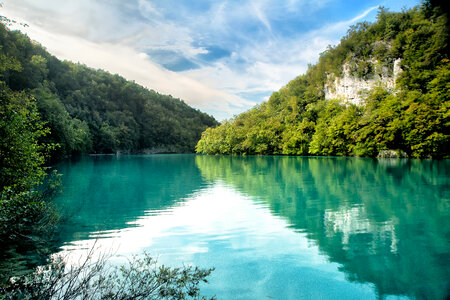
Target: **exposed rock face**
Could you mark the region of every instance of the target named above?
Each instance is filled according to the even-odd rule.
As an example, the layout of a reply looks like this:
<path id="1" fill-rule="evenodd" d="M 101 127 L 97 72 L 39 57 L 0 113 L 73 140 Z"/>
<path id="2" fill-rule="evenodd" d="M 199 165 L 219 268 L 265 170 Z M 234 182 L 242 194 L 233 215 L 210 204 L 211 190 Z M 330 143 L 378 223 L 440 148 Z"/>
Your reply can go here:
<path id="1" fill-rule="evenodd" d="M 398 150 L 381 150 L 377 156 L 377 158 L 407 158 L 408 156 L 405 152 Z"/>
<path id="2" fill-rule="evenodd" d="M 375 74 L 366 79 L 357 77 L 351 73 L 351 65 L 347 63 L 343 65 L 343 77 L 337 77 L 333 74 L 328 74 L 328 82 L 324 85 L 325 100 L 336 99 L 344 100 L 342 101 L 360 105 L 362 101 L 365 92 L 377 86 L 381 86 L 390 90 L 394 90 L 396 80 L 400 72 L 402 71 L 400 65 L 401 59 L 396 59 L 393 63 L 392 72 L 389 72 L 388 66 L 384 66 L 375 61 L 370 61 L 375 67 Z"/>

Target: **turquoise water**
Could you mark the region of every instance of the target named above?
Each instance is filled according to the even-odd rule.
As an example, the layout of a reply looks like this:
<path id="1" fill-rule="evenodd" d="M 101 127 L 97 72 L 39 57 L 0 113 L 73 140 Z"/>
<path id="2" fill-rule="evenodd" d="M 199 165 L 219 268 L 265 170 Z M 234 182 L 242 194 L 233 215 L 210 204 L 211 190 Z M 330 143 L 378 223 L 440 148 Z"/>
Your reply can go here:
<path id="1" fill-rule="evenodd" d="M 158 258 L 159 263 L 176 266 L 187 264 L 216 268 L 210 278 L 210 283 L 202 287 L 203 294 L 224 299 L 409 299 L 444 299 L 450 295 L 450 161 L 345 158 L 251 157 L 179 155 L 149 155 L 145 156 L 110 156 L 84 157 L 77 161 L 66 161 L 57 167 L 63 175 L 64 193 L 56 202 L 70 218 L 64 229 L 62 252 L 75 260 L 95 244 L 101 251 L 113 253 L 112 261 L 123 262 L 126 256 L 147 251 Z"/>

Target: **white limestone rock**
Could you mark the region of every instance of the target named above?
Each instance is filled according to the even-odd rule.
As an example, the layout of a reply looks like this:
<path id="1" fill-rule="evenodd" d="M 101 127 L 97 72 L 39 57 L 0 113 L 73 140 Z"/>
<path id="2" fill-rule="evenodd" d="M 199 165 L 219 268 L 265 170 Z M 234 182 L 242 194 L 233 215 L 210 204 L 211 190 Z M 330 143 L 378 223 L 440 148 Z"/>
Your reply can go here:
<path id="1" fill-rule="evenodd" d="M 401 59 L 396 59 L 393 63 L 392 71 L 390 75 L 388 67 L 381 64 L 374 60 L 370 61 L 374 66 L 375 70 L 375 74 L 368 79 L 358 78 L 351 74 L 350 63 L 343 64 L 343 77 L 338 77 L 333 74 L 329 74 L 327 77 L 327 82 L 324 87 L 325 99 L 327 100 L 336 99 L 340 99 L 345 102 L 361 105 L 364 93 L 377 86 L 381 86 L 389 90 L 394 90 L 396 85 L 396 80 L 402 70 L 400 66 Z"/>

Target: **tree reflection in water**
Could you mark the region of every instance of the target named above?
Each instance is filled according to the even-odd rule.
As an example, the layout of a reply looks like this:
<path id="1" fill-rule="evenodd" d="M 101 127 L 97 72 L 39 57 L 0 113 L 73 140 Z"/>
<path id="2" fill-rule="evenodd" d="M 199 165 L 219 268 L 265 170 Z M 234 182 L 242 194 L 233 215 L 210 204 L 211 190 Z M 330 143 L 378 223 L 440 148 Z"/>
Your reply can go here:
<path id="1" fill-rule="evenodd" d="M 379 297 L 391 294 L 421 298 L 442 299 L 449 295 L 450 261 L 448 238 L 450 233 L 449 214 L 450 184 L 449 179 L 450 161 L 385 159 L 377 160 L 360 158 L 302 157 L 260 157 L 196 156 L 196 163 L 205 180 L 213 181 L 220 180 L 247 194 L 267 202 L 272 212 L 288 220 L 294 230 L 305 232 L 310 240 L 314 241 L 330 260 L 340 264 L 342 270 L 350 281 L 375 284 Z"/>

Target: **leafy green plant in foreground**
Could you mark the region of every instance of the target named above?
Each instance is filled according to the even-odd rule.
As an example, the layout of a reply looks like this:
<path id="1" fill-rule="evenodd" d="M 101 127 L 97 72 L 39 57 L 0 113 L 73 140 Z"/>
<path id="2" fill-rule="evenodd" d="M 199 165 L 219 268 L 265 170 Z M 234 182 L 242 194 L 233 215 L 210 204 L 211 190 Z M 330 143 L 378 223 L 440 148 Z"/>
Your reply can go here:
<path id="1" fill-rule="evenodd" d="M 0 184 L 0 258 L 0 282 L 13 274 L 19 274 L 27 269 L 31 259 L 29 251 L 43 255 L 42 260 L 48 253 L 48 244 L 57 228 L 59 217 L 51 201 L 59 189 L 59 176 L 55 173 L 48 177 L 44 164 L 47 152 L 56 146 L 52 144 L 46 144 L 39 142 L 48 132 L 37 111 L 35 101 L 28 93 L 11 91 L 0 78 Z M 20 264 L 14 267 L 10 262 L 21 256 L 26 264 Z M 13 63 L 5 64 L 0 67 L 4 69 L 15 67 L 21 67 Z"/>
<path id="2" fill-rule="evenodd" d="M 91 260 L 92 248 L 86 259 L 78 266 L 67 266 L 62 256 L 56 256 L 47 265 L 37 268 L 34 273 L 24 276 L 11 278 L 8 284 L 0 290 L 0 299 L 124 299 L 200 299 L 199 285 L 206 282 L 213 269 L 201 269 L 197 267 L 185 266 L 181 268 L 173 268 L 162 265 L 158 266 L 156 260 L 146 253 L 141 256 L 136 256 L 129 260 L 129 263 L 118 267 L 108 267 L 106 255 L 95 261 Z"/>

